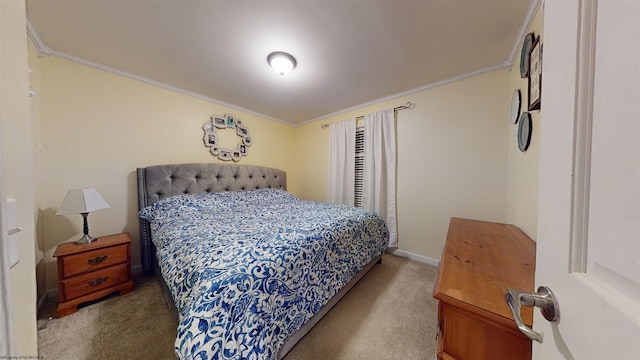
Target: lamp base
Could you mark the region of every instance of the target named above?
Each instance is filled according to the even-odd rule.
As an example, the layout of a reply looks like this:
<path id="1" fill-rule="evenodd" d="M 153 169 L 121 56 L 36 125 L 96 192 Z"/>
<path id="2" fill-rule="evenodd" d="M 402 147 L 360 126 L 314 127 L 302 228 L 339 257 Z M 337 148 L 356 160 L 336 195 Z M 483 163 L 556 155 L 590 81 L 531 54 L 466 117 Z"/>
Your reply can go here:
<path id="1" fill-rule="evenodd" d="M 77 244 L 86 244 L 96 240 L 98 239 L 90 236 L 91 235 L 85 234 L 84 234 L 82 238 L 74 242 Z"/>

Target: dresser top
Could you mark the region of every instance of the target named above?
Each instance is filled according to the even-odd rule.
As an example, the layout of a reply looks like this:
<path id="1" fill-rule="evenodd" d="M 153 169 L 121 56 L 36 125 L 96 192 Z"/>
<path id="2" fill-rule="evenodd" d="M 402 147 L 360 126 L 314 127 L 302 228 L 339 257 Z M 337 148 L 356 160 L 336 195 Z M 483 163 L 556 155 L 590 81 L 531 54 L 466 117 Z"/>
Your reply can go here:
<path id="1" fill-rule="evenodd" d="M 533 292 L 535 269 L 535 243 L 517 227 L 513 225 L 458 218 L 452 218 L 450 224 L 434 290 L 434 297 L 441 301 L 464 307 L 485 317 L 500 318 L 508 323 L 513 323 L 513 316 L 504 298 L 507 288 L 514 288 L 522 291 Z M 522 307 L 521 317 L 526 324 L 531 325 L 533 318 L 532 307 Z"/>
<path id="2" fill-rule="evenodd" d="M 90 243 L 78 244 L 74 242 L 67 242 L 59 245 L 53 255 L 55 257 L 65 256 L 88 251 L 129 243 L 132 241 L 130 235 L 127 233 L 122 233 L 118 234 L 99 237 Z"/>

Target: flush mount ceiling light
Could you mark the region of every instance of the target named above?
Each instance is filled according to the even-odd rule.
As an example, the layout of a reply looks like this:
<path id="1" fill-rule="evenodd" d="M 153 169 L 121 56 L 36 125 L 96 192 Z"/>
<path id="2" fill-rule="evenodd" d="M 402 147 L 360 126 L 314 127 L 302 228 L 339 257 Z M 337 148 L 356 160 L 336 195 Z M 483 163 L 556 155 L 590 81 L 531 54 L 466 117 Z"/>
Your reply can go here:
<path id="1" fill-rule="evenodd" d="M 278 51 L 269 54 L 267 58 L 268 62 L 273 69 L 279 74 L 283 76 L 287 74 L 296 67 L 297 63 L 295 58 L 291 55 L 287 53 Z"/>

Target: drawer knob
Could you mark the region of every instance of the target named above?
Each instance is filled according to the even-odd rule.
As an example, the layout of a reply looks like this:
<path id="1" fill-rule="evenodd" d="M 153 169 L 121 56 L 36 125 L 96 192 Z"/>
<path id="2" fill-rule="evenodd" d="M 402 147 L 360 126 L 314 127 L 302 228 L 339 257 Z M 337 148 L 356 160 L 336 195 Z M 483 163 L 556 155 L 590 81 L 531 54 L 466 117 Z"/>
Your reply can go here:
<path id="1" fill-rule="evenodd" d="M 92 286 L 97 286 L 107 281 L 108 277 L 101 277 L 103 278 L 98 278 L 94 280 L 89 281 L 89 285 Z"/>
<path id="2" fill-rule="evenodd" d="M 99 256 L 95 258 L 91 259 L 88 259 L 88 263 L 92 265 L 96 265 L 101 263 L 107 259 L 107 255 L 103 255 L 105 256 Z"/>

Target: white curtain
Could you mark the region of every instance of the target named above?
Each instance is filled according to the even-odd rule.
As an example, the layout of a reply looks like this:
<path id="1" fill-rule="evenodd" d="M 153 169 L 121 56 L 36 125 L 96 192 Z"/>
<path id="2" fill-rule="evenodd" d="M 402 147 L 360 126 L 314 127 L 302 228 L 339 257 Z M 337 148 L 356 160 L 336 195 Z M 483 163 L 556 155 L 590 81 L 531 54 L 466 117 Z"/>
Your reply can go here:
<path id="1" fill-rule="evenodd" d="M 330 152 L 329 167 L 328 192 L 327 196 L 328 202 L 354 206 L 355 152 L 355 143 L 356 123 L 355 119 L 335 123 L 330 124 Z"/>
<path id="2" fill-rule="evenodd" d="M 389 109 L 366 115 L 364 121 L 365 130 L 364 137 L 364 171 L 362 207 L 375 212 L 385 219 L 390 235 L 389 248 L 397 247 L 396 191 L 396 143 L 394 109 Z"/>

